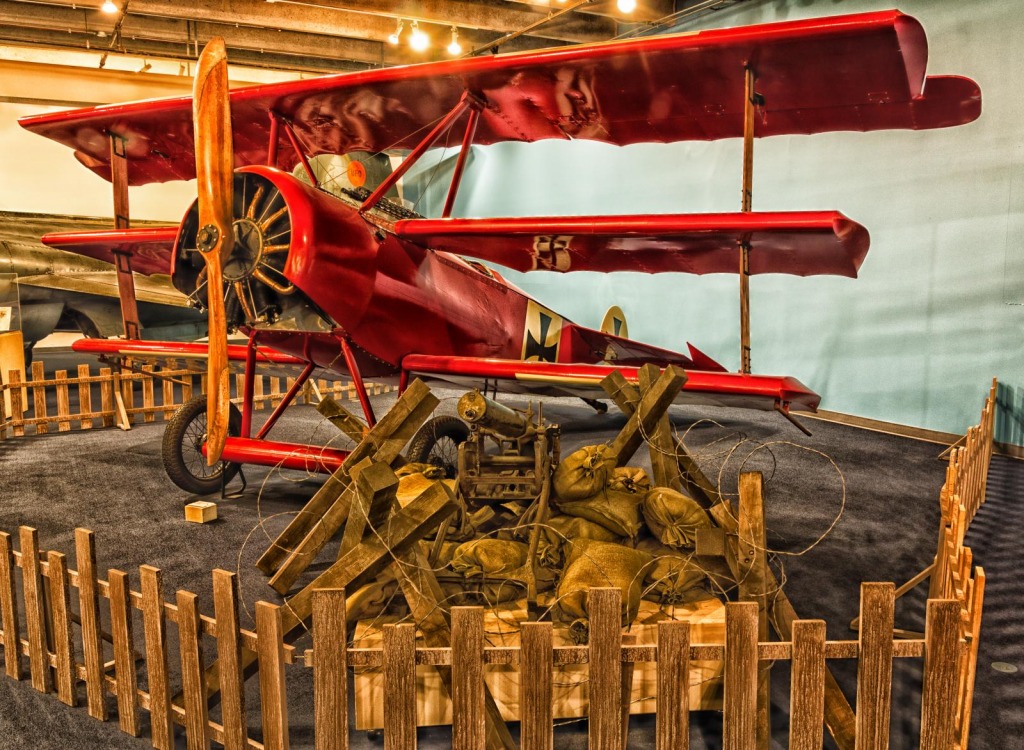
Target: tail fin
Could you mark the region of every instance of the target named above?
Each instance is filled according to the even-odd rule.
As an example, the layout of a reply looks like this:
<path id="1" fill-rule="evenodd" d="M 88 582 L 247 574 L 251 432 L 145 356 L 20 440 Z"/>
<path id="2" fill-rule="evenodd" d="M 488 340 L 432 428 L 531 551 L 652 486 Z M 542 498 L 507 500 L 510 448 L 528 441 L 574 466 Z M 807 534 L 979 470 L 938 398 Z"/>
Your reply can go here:
<path id="1" fill-rule="evenodd" d="M 692 343 L 687 342 L 690 357 L 693 362 L 696 369 L 711 371 L 726 372 L 726 368 L 695 347 Z"/>
<path id="2" fill-rule="evenodd" d="M 616 305 L 609 308 L 605 314 L 600 328 L 601 332 L 623 338 L 628 338 L 628 327 L 624 313 L 620 307 Z"/>

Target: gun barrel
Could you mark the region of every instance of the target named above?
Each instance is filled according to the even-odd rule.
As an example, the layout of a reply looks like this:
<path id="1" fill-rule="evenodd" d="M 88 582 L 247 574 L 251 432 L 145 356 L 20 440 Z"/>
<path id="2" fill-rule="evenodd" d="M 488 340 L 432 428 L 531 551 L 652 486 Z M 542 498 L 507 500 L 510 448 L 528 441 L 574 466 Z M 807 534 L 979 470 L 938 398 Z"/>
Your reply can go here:
<path id="1" fill-rule="evenodd" d="M 484 396 L 478 390 L 467 393 L 460 398 L 457 408 L 460 417 L 466 422 L 498 433 L 506 437 L 515 438 L 523 436 L 529 428 L 529 421 L 524 415 L 512 409 Z"/>

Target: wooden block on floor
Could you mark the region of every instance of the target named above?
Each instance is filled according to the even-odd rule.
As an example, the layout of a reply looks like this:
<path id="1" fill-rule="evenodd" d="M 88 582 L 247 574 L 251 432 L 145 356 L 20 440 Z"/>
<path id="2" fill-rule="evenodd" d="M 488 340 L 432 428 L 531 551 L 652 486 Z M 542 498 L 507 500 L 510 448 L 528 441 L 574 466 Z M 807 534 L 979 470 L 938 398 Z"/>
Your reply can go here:
<path id="1" fill-rule="evenodd" d="M 185 517 L 186 521 L 197 523 L 205 523 L 213 521 L 217 519 L 217 507 L 216 503 L 208 501 L 195 501 L 185 506 Z"/>

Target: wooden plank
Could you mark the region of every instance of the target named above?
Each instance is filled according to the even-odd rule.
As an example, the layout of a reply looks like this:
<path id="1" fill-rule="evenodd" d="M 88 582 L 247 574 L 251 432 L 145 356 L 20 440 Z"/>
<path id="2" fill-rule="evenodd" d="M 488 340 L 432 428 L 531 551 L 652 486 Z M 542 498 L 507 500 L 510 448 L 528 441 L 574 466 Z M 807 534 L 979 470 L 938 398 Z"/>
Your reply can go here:
<path id="1" fill-rule="evenodd" d="M 10 387 L 12 434 L 15 437 L 21 437 L 25 435 L 24 422 L 24 409 L 23 398 L 27 397 L 27 393 L 23 388 L 19 387 L 23 380 L 20 370 L 10 370 L 8 374 L 8 383 Z"/>
<path id="2" fill-rule="evenodd" d="M 927 603 L 924 670 L 922 696 L 920 749 L 925 750 L 946 750 L 953 747 L 956 734 L 956 694 L 958 686 L 958 666 L 960 646 L 960 603 L 954 600 L 931 600 Z"/>
<path id="3" fill-rule="evenodd" d="M 309 535 L 331 539 L 344 522 L 349 509 L 342 496 L 350 483 L 349 472 L 366 457 L 390 465 L 411 438 L 440 402 L 418 378 L 409 387 L 395 405 L 373 428 L 346 459 L 341 468 L 332 475 L 258 560 L 257 567 L 267 575 L 272 575 Z"/>
<path id="4" fill-rule="evenodd" d="M 553 625 L 549 622 L 527 622 L 522 624 L 520 666 L 521 750 L 553 750 Z"/>
<path id="5" fill-rule="evenodd" d="M 663 621 L 658 624 L 657 647 L 657 679 L 656 750 L 689 750 L 689 670 L 690 624 L 685 621 Z"/>
<path id="6" fill-rule="evenodd" d="M 109 595 L 113 644 L 119 725 L 122 731 L 133 736 L 138 736 L 137 680 L 136 676 L 133 631 L 133 614 L 131 605 L 129 583 L 127 574 L 119 570 L 111 569 L 108 573 Z"/>
<path id="7" fill-rule="evenodd" d="M 820 750 L 823 745 L 823 738 L 825 686 L 825 657 L 826 623 L 821 620 L 796 621 L 793 625 L 793 646 L 790 703 L 790 750 Z"/>
<path id="8" fill-rule="evenodd" d="M 89 715 L 104 722 L 107 717 L 104 683 L 104 664 L 99 617 L 98 594 L 98 585 L 96 571 L 96 556 L 94 532 L 78 527 L 75 531 L 76 559 L 79 593 L 79 609 L 81 624 L 84 662 L 86 674 L 87 702 Z"/>
<path id="9" fill-rule="evenodd" d="M 255 615 L 258 644 L 259 680 L 264 747 L 268 750 L 287 750 L 289 746 L 287 698 L 284 669 L 285 659 L 283 641 L 284 634 L 281 607 L 261 601 L 256 603 Z"/>
<path id="10" fill-rule="evenodd" d="M 328 395 L 317 405 L 317 411 L 357 444 L 362 441 L 366 425 L 332 397 Z M 335 386 L 340 385 L 335 382 Z"/>
<path id="11" fill-rule="evenodd" d="M 466 607 L 458 606 L 451 609 L 452 687 L 453 720 L 452 731 L 452 750 L 485 750 L 486 729 L 483 672 L 483 658 L 484 640 L 483 611 L 482 607 Z"/>
<path id="12" fill-rule="evenodd" d="M 743 472 L 739 478 L 738 541 L 739 595 L 740 601 L 752 601 L 758 605 L 758 642 L 768 642 L 768 594 L 766 584 L 766 535 L 763 493 L 763 479 L 760 472 Z M 760 661 L 758 667 L 758 686 L 756 744 L 759 750 L 768 750 L 771 741 L 770 720 L 770 661 Z"/>
<path id="13" fill-rule="evenodd" d="M 857 750 L 887 750 L 889 742 L 894 612 L 894 585 L 890 583 L 862 583 L 861 590 L 858 670 L 857 686 L 856 743 Z"/>
<path id="14" fill-rule="evenodd" d="M 346 598 L 344 589 L 324 589 L 314 592 L 312 616 L 315 744 L 316 750 L 348 750 L 348 682 L 345 604 Z"/>
<path id="15" fill-rule="evenodd" d="M 590 588 L 586 605 L 589 616 L 589 739 L 590 747 L 612 750 L 622 747 L 621 696 L 621 591 L 617 588 Z"/>
<path id="16" fill-rule="evenodd" d="M 219 668 L 222 720 L 224 735 L 224 743 L 226 750 L 241 750 L 246 747 L 247 736 L 244 697 L 244 676 L 241 664 L 241 652 L 242 646 L 239 630 L 239 597 L 237 574 L 217 568 L 213 573 L 213 589 L 215 616 L 217 623 L 217 657 Z"/>
<path id="17" fill-rule="evenodd" d="M 87 364 L 80 364 L 77 369 L 79 413 L 83 415 L 88 414 L 92 412 L 92 401 L 91 382 L 82 380 L 90 377 L 90 366 Z M 92 428 L 92 419 L 82 415 L 80 425 L 83 430 Z"/>
<path id="18" fill-rule="evenodd" d="M 635 666 L 634 662 L 624 662 L 620 660 L 620 694 L 622 699 L 620 712 L 621 734 L 622 739 L 621 750 L 626 750 L 628 742 L 632 689 Z M 636 645 L 637 641 L 636 635 L 632 633 L 626 633 L 621 636 L 621 645 L 624 647 Z"/>
<path id="19" fill-rule="evenodd" d="M 684 370 L 675 366 L 669 365 L 655 382 L 647 393 L 642 397 L 637 409 L 629 418 L 626 424 L 609 445 L 609 449 L 616 457 L 616 465 L 623 466 L 628 462 L 644 440 L 644 436 L 652 433 L 659 420 L 671 404 L 685 383 L 687 378 Z"/>
<path id="20" fill-rule="evenodd" d="M 647 436 L 647 441 L 651 464 L 654 486 L 670 488 L 680 492 L 683 488 L 683 482 L 676 454 L 676 448 L 667 409 L 658 421 L 652 433 Z M 641 394 L 646 394 L 656 381 L 660 371 L 656 366 L 649 364 L 641 368 L 638 375 Z"/>
<path id="21" fill-rule="evenodd" d="M 173 750 L 174 740 L 168 676 L 168 667 L 165 611 L 162 589 L 162 570 L 144 564 L 140 569 L 141 591 L 141 606 L 143 619 L 148 691 L 149 695 L 150 729 L 152 745 L 159 750 Z"/>
<path id="22" fill-rule="evenodd" d="M 263 376 L 257 374 L 254 379 L 254 392 L 253 396 L 254 410 L 262 410 L 265 408 L 264 403 L 264 380 Z"/>
<path id="23" fill-rule="evenodd" d="M 184 703 L 187 746 L 188 750 L 205 750 L 211 746 L 207 734 L 208 713 L 207 698 L 203 676 L 203 653 L 197 597 L 194 593 L 180 590 L 176 593 L 177 619 Z"/>
<path id="24" fill-rule="evenodd" d="M 46 617 L 39 557 L 38 534 L 35 528 L 23 526 L 20 529 L 20 541 L 23 595 L 25 610 L 26 627 L 28 638 L 31 681 L 34 688 L 41 692 L 50 692 L 52 685 L 47 646 Z"/>
<path id="25" fill-rule="evenodd" d="M 127 430 L 134 424 L 135 394 L 134 384 L 135 378 L 131 372 L 123 372 L 118 374 L 120 385 L 119 391 L 115 391 L 115 400 L 118 405 L 122 420 L 121 425 L 123 429 Z"/>
<path id="26" fill-rule="evenodd" d="M 156 406 L 154 396 L 153 368 L 150 364 L 142 368 L 144 375 L 142 381 L 144 422 L 151 423 L 155 421 L 155 412 Z"/>
<path id="27" fill-rule="evenodd" d="M 169 376 L 167 371 L 175 369 L 175 360 L 169 360 L 165 363 L 164 376 L 161 384 L 162 395 L 163 417 L 165 421 L 171 419 L 175 411 L 174 387 L 174 383 Z"/>
<path id="28" fill-rule="evenodd" d="M 757 605 L 752 602 L 731 602 L 726 605 L 726 635 L 724 671 L 723 750 L 756 750 L 758 676 Z"/>
<path id="29" fill-rule="evenodd" d="M 70 706 L 77 706 L 75 665 L 70 612 L 70 579 L 65 555 L 51 550 L 48 554 L 50 611 L 52 618 L 52 628 L 51 632 L 55 658 L 55 679 L 58 696 L 63 703 Z"/>
<path id="30" fill-rule="evenodd" d="M 384 745 L 389 750 L 413 750 L 416 746 L 416 702 L 415 627 L 410 624 L 384 624 L 383 631 L 384 713 Z"/>
<path id="31" fill-rule="evenodd" d="M 971 639 L 968 645 L 968 655 L 967 668 L 964 678 L 964 689 L 960 699 L 959 713 L 960 719 L 960 742 L 962 750 L 966 750 L 968 746 L 969 734 L 972 713 L 977 661 L 980 642 L 980 635 L 986 578 L 984 570 L 980 567 L 975 568 L 974 586 L 970 607 L 971 619 L 969 632 Z"/>
<path id="32" fill-rule="evenodd" d="M 34 404 L 33 415 L 35 419 L 44 420 L 36 423 L 36 434 L 45 434 L 48 432 L 47 413 L 47 403 L 45 387 L 40 385 L 35 385 L 32 390 Z M 37 361 L 32 363 L 31 368 L 31 380 L 34 382 L 45 380 L 44 366 L 42 362 Z"/>
<path id="33" fill-rule="evenodd" d="M 69 389 L 67 374 L 67 370 L 59 370 L 55 372 L 57 403 L 57 410 L 58 432 L 67 432 L 71 430 L 70 412 Z"/>
<path id="34" fill-rule="evenodd" d="M 3 626 L 5 674 L 15 680 L 21 680 L 20 639 L 18 613 L 18 603 L 16 593 L 14 571 L 15 564 L 10 534 L 0 531 L 0 622 Z"/>

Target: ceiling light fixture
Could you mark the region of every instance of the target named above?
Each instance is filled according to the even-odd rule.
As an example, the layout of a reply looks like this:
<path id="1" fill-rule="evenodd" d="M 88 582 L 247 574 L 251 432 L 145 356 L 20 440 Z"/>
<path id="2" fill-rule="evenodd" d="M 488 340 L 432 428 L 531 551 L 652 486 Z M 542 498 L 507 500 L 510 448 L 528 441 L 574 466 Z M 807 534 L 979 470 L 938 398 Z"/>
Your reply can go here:
<path id="1" fill-rule="evenodd" d="M 418 53 L 424 51 L 429 47 L 430 41 L 426 33 L 419 29 L 417 21 L 413 20 L 411 23 L 411 31 L 409 43 L 411 48 Z"/>
<path id="2" fill-rule="evenodd" d="M 387 41 L 392 45 L 397 45 L 399 41 L 403 28 L 403 19 L 398 19 L 396 30 L 392 34 L 388 36 Z"/>
<path id="3" fill-rule="evenodd" d="M 458 40 L 458 32 L 456 27 L 452 25 L 451 32 L 451 41 L 447 48 L 448 53 L 454 57 L 462 53 L 462 47 Z"/>
<path id="4" fill-rule="evenodd" d="M 631 13 L 636 9 L 637 5 L 636 0 L 617 0 L 617 7 L 620 12 L 627 14 Z"/>
<path id="5" fill-rule="evenodd" d="M 116 4 L 111 0 L 105 0 L 101 6 L 101 10 L 105 13 L 110 14 L 116 14 L 119 10 Z"/>

